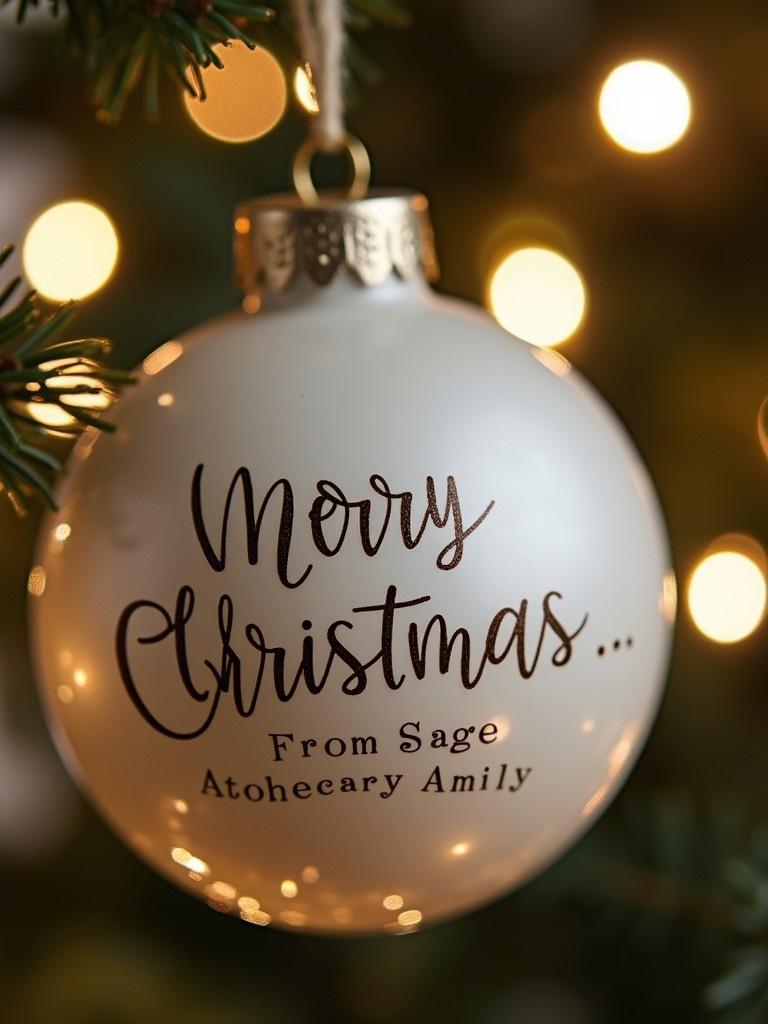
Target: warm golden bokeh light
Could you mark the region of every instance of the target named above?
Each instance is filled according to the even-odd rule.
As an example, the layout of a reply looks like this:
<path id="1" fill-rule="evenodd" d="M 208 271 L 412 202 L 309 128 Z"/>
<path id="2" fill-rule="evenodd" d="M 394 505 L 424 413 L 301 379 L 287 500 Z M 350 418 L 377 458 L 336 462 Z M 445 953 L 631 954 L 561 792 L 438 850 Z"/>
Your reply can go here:
<path id="1" fill-rule="evenodd" d="M 28 230 L 23 246 L 22 256 L 25 273 L 34 288 L 43 296 L 54 301 L 77 300 L 93 293 L 103 286 L 111 276 L 117 261 L 119 246 L 116 230 L 107 214 L 97 206 L 83 201 L 68 201 L 52 206 L 39 215 Z"/>
<path id="2" fill-rule="evenodd" d="M 618 66 L 607 77 L 601 89 L 599 99 L 599 115 L 604 128 L 610 137 L 621 147 L 632 152 L 646 154 L 663 151 L 678 142 L 689 126 L 691 115 L 691 100 L 685 84 L 672 70 L 657 61 L 635 60 Z"/>
<path id="3" fill-rule="evenodd" d="M 279 63 L 269 51 L 261 46 L 251 50 L 243 43 L 234 40 L 227 46 L 220 44 L 213 48 L 225 65 L 221 70 L 212 65 L 201 71 L 207 96 L 204 100 L 184 94 L 187 111 L 194 122 L 204 133 L 218 140 L 231 143 L 243 143 L 255 140 L 269 132 L 281 119 L 286 108 L 287 88 L 284 73 Z"/>
<path id="4" fill-rule="evenodd" d="M 693 572 L 688 583 L 688 607 L 695 625 L 705 636 L 719 643 L 732 643 L 744 639 L 756 629 L 764 615 L 766 603 L 766 582 L 764 572 L 756 562 L 745 554 L 737 551 L 721 550 L 703 557 Z"/>
<path id="5" fill-rule="evenodd" d="M 148 375 L 155 375 L 161 372 L 178 359 L 183 353 L 183 347 L 178 341 L 169 341 L 162 345 L 145 358 L 142 365 L 144 372 Z"/>
<path id="6" fill-rule="evenodd" d="M 768 458 L 768 398 L 763 400 L 758 413 L 758 436 L 764 453 Z"/>
<path id="7" fill-rule="evenodd" d="M 423 917 L 422 913 L 416 909 L 410 909 L 399 914 L 397 919 L 399 924 L 404 927 L 412 927 L 417 925 L 422 922 Z"/>
<path id="8" fill-rule="evenodd" d="M 248 923 L 264 926 L 268 925 L 270 923 L 271 919 L 270 915 L 257 909 L 252 911 L 241 910 L 240 916 L 242 920 Z"/>
<path id="9" fill-rule="evenodd" d="M 312 114 L 318 114 L 319 108 L 315 87 L 308 71 L 308 67 L 301 65 L 296 68 L 293 80 L 294 92 L 299 103 L 306 112 Z"/>
<path id="10" fill-rule="evenodd" d="M 237 897 L 237 892 L 234 886 L 224 881 L 214 881 L 207 889 L 210 895 L 229 901 L 233 900 Z"/>
<path id="11" fill-rule="evenodd" d="M 79 387 L 93 387 L 93 379 L 84 373 L 92 368 L 85 363 L 79 364 L 66 359 L 50 361 L 40 364 L 40 369 L 49 371 L 62 367 L 62 374 L 49 377 L 46 381 L 46 386 L 59 393 L 64 405 L 75 406 L 93 411 L 102 411 L 109 407 L 113 399 L 106 391 L 96 391 L 92 393 L 68 393 Z M 61 405 L 49 402 L 40 401 L 34 398 L 24 405 L 24 413 L 42 425 L 52 429 L 70 427 L 78 421 Z M 39 385 L 33 384 L 28 385 L 27 390 L 34 396 L 39 389 Z"/>
<path id="12" fill-rule="evenodd" d="M 392 894 L 385 897 L 382 902 L 383 908 L 390 910 L 400 910 L 404 905 L 404 898 L 398 894 Z"/>
<path id="13" fill-rule="evenodd" d="M 247 913 L 253 913 L 259 911 L 260 907 L 260 904 L 258 900 L 249 896 L 242 896 L 238 901 L 238 905 L 241 910 Z"/>
<path id="14" fill-rule="evenodd" d="M 525 247 L 513 251 L 498 264 L 491 277 L 487 295 L 489 308 L 501 326 L 513 334 L 534 345 L 547 346 L 557 345 L 568 339 L 581 324 L 586 309 L 586 290 L 581 277 L 573 265 L 559 253 L 543 247 Z"/>
<path id="15" fill-rule="evenodd" d="M 172 860 L 187 869 L 190 873 L 199 877 L 209 873 L 210 869 L 207 863 L 184 848 L 180 847 L 174 847 L 171 851 L 171 856 Z"/>
<path id="16" fill-rule="evenodd" d="M 280 913 L 279 918 L 282 922 L 290 926 L 301 927 L 305 924 L 307 919 L 306 914 L 299 911 L 287 910 Z"/>
<path id="17" fill-rule="evenodd" d="M 298 893 L 298 886 L 295 881 L 288 879 L 281 882 L 280 890 L 282 895 L 286 898 L 294 898 Z"/>
<path id="18" fill-rule="evenodd" d="M 37 597 L 42 596 L 45 590 L 47 580 L 46 573 L 42 566 L 36 565 L 30 571 L 28 578 L 27 588 L 30 595 Z"/>

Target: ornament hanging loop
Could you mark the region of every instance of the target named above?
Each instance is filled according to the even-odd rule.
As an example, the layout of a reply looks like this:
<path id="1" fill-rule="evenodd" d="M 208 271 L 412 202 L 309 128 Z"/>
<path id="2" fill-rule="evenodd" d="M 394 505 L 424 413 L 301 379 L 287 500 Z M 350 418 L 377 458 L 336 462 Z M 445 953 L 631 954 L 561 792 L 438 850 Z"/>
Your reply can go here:
<path id="1" fill-rule="evenodd" d="M 366 195 L 370 179 L 370 161 L 366 148 L 358 138 L 346 132 L 338 146 L 331 150 L 310 138 L 301 145 L 295 154 L 292 171 L 294 186 L 303 203 L 310 205 L 318 201 L 319 195 L 312 178 L 312 161 L 319 152 L 344 152 L 348 159 L 351 172 L 351 178 L 345 194 L 348 199 L 361 199 Z"/>

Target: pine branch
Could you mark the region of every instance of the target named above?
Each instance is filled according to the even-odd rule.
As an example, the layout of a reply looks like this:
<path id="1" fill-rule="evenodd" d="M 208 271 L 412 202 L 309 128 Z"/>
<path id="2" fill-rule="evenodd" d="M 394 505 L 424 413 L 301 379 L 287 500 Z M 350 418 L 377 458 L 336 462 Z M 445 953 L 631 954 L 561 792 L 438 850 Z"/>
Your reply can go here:
<path id="1" fill-rule="evenodd" d="M 61 468 L 58 460 L 41 446 L 41 441 L 52 434 L 75 436 L 88 426 L 113 431 L 112 425 L 97 416 L 114 401 L 122 387 L 134 381 L 130 374 L 104 367 L 99 360 L 110 351 L 110 343 L 104 339 L 85 339 L 61 342 L 54 340 L 76 311 L 74 304 L 66 304 L 47 313 L 34 293 L 28 293 L 9 312 L 1 312 L 22 282 L 17 276 L 0 293 L 0 490 L 20 515 L 29 507 L 31 496 L 36 493 L 55 509 L 51 479 Z M 14 249 L 9 245 L 0 251 L 0 267 L 4 264 Z M 50 425 L 52 410 L 55 415 L 55 425 Z"/>
<path id="2" fill-rule="evenodd" d="M 143 85 L 145 113 L 151 121 L 158 116 L 161 67 L 192 96 L 205 99 L 201 69 L 223 65 L 213 48 L 237 39 L 253 49 L 257 26 L 278 20 L 288 29 L 290 25 L 289 0 L 277 0 L 268 6 L 251 0 L 71 0 L 0 0 L 0 7 L 16 3 L 17 21 L 21 24 L 30 8 L 48 8 L 52 16 L 62 18 L 71 51 L 85 64 L 90 78 L 90 97 L 104 123 L 118 120 L 131 93 Z M 397 0 L 349 0 L 345 16 L 349 30 L 366 29 L 376 22 L 399 28 L 410 23 L 410 11 Z"/>
<path id="3" fill-rule="evenodd" d="M 721 1020 L 743 1024 L 765 1024 L 768 1008 L 768 826 L 749 827 L 743 808 L 729 804 L 714 805 L 702 816 L 687 797 L 662 796 L 632 805 L 590 834 L 569 857 L 554 869 L 534 895 L 549 900 L 576 899 L 591 915 L 602 916 L 611 929 L 625 936 L 678 942 L 680 934 L 687 934 L 693 943 L 716 935 L 718 948 L 728 949 L 720 975 L 703 993 L 703 1004 Z"/>

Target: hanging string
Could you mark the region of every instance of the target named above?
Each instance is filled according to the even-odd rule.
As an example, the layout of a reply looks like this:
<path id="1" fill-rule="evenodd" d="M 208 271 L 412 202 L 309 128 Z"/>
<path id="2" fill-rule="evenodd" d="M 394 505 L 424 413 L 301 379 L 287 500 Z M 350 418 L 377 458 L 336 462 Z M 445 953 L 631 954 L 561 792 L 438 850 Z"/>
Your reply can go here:
<path id="1" fill-rule="evenodd" d="M 346 138 L 344 118 L 342 81 L 344 49 L 343 0 L 291 0 L 291 4 L 302 58 L 307 62 L 310 68 L 320 111 L 312 121 L 312 135 L 317 148 L 323 151 L 334 151 L 343 146 Z"/>

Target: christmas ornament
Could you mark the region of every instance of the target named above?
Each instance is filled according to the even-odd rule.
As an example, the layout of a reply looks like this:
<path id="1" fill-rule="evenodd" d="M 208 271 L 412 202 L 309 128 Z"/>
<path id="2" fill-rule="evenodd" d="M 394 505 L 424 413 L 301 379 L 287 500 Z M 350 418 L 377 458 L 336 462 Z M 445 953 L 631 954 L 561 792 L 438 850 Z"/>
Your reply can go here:
<path id="1" fill-rule="evenodd" d="M 239 208 L 235 221 L 239 273 L 249 310 L 217 319 L 158 349 L 145 362 L 141 382 L 110 415 L 118 432 L 79 441 L 58 497 L 60 510 L 43 525 L 32 607 L 35 651 L 47 713 L 63 755 L 103 815 L 131 847 L 171 880 L 248 921 L 323 932 L 403 931 L 468 911 L 520 884 L 574 841 L 616 793 L 642 745 L 658 704 L 667 658 L 675 591 L 655 492 L 636 452 L 604 402 L 562 357 L 513 339 L 477 309 L 430 293 L 421 274 L 435 271 L 426 200 L 421 195 L 378 195 L 360 200 L 258 200 Z"/>

